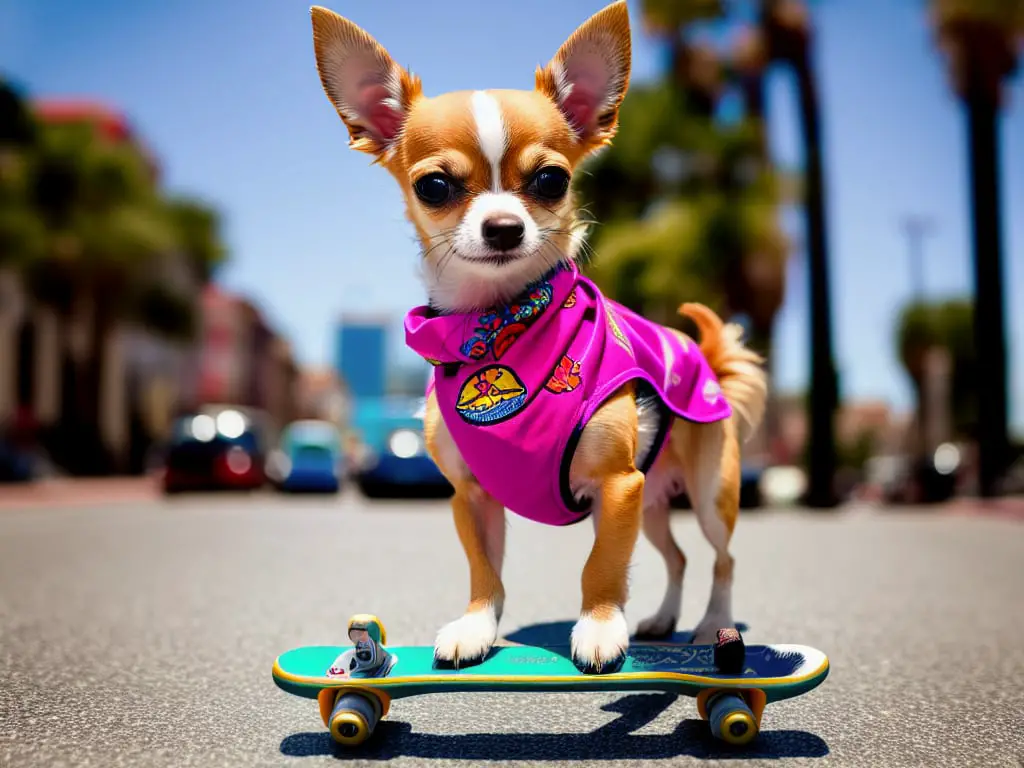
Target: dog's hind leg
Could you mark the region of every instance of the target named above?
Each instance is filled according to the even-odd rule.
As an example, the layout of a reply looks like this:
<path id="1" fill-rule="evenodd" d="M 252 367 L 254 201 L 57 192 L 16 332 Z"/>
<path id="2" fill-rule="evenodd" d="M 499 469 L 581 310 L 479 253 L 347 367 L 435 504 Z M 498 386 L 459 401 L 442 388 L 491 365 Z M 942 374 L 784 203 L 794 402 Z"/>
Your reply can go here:
<path id="1" fill-rule="evenodd" d="M 670 507 L 667 501 L 659 500 L 644 508 L 642 529 L 646 538 L 664 558 L 667 575 L 667 585 L 660 607 L 653 615 L 641 621 L 637 628 L 637 637 L 647 639 L 663 639 L 671 636 L 675 629 L 681 607 L 683 578 L 686 565 L 686 558 L 674 539 L 670 526 Z"/>
<path id="2" fill-rule="evenodd" d="M 738 514 L 740 478 L 740 453 L 734 420 L 703 424 L 680 421 L 673 430 L 673 441 L 678 443 L 687 489 L 702 531 L 715 553 L 712 587 L 705 615 L 696 628 L 693 642 L 699 644 L 714 643 L 718 629 L 735 627 L 732 611 L 732 593 L 734 560 L 728 549 Z"/>

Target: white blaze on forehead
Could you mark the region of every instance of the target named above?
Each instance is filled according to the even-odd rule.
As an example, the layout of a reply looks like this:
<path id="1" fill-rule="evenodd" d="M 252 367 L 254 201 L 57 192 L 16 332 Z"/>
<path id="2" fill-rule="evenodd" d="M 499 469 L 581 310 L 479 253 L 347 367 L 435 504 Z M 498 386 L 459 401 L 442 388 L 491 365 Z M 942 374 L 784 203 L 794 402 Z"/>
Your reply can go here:
<path id="1" fill-rule="evenodd" d="M 490 165 L 491 171 L 491 185 L 493 190 L 501 191 L 501 162 L 507 147 L 507 131 L 498 101 L 491 95 L 483 91 L 475 91 L 472 96 L 472 110 L 476 125 L 479 144 L 482 152 Z"/>

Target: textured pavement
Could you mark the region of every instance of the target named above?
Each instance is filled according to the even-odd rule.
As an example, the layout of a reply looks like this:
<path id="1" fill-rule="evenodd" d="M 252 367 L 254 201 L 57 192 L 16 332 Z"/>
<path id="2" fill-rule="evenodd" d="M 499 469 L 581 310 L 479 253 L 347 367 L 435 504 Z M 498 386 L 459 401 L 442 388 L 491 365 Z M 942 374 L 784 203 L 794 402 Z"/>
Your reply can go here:
<path id="1" fill-rule="evenodd" d="M 1024 524 L 1015 519 L 920 512 L 744 513 L 733 542 L 737 566 L 734 606 L 748 642 L 792 642 L 813 645 L 829 654 L 833 670 L 822 686 L 804 697 L 768 706 L 758 740 L 739 754 L 711 739 L 691 700 L 652 694 L 449 695 L 398 701 L 369 743 L 354 753 L 336 751 L 311 701 L 288 696 L 273 685 L 269 671 L 277 653 L 302 644 L 343 642 L 347 615 L 365 610 L 382 616 L 394 644 L 430 643 L 439 624 L 460 614 L 467 591 L 467 570 L 444 502 L 366 503 L 351 495 L 335 500 L 254 495 L 94 504 L 58 509 L 36 505 L 0 510 L 0 766 L 272 766 L 373 765 L 388 759 L 398 765 L 695 765 L 712 758 L 737 765 L 1020 766 L 1024 758 Z M 565 638 L 579 602 L 579 574 L 593 537 L 590 525 L 549 530 L 512 517 L 506 570 L 507 606 L 502 631 L 521 641 Z M 700 619 L 710 586 L 711 554 L 690 514 L 681 511 L 672 523 L 689 558 L 682 627 Z M 642 541 L 634 560 L 628 616 L 632 626 L 658 605 L 664 581 L 660 558 Z"/>

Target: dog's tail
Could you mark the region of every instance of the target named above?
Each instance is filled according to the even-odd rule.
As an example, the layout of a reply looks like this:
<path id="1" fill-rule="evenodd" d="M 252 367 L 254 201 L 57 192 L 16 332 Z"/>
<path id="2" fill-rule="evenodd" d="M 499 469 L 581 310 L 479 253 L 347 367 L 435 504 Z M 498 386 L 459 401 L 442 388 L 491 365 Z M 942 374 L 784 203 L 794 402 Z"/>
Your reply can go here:
<path id="1" fill-rule="evenodd" d="M 693 320 L 698 328 L 700 339 L 700 349 L 718 379 L 725 397 L 731 406 L 738 429 L 741 443 L 749 439 L 760 425 L 764 415 L 768 391 L 766 374 L 761 356 L 744 345 L 742 327 L 734 323 L 725 324 L 715 312 L 700 303 L 686 303 L 679 307 L 679 313 Z"/>

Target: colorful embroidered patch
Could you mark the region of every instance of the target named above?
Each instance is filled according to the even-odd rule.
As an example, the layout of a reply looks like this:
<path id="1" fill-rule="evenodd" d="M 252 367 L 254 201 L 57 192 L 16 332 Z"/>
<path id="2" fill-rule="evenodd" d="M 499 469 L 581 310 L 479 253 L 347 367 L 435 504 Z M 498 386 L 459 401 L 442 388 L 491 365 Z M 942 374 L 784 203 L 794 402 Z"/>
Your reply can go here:
<path id="1" fill-rule="evenodd" d="M 608 321 L 613 334 L 620 345 L 632 355 L 633 351 L 630 342 L 619 327 L 612 309 L 608 306 L 607 311 Z"/>
<path id="2" fill-rule="evenodd" d="M 577 301 L 576 293 L 576 289 L 574 287 L 563 304 L 563 308 L 571 308 L 575 306 Z"/>
<path id="3" fill-rule="evenodd" d="M 467 422 L 477 425 L 487 425 L 496 423 L 512 417 L 526 405 L 527 391 L 525 386 L 512 369 L 503 366 L 491 365 L 480 369 L 463 383 L 455 407 L 460 416 Z"/>
<path id="4" fill-rule="evenodd" d="M 563 356 L 546 385 L 547 390 L 556 394 L 570 392 L 578 387 L 581 383 L 580 368 L 580 363 L 567 356 Z"/>
<path id="5" fill-rule="evenodd" d="M 543 280 L 531 289 L 524 299 L 488 311 L 479 316 L 473 335 L 462 344 L 461 353 L 475 360 L 482 360 L 490 353 L 494 360 L 499 360 L 511 346 L 537 319 L 550 304 L 553 292 L 551 284 L 548 280 Z"/>

